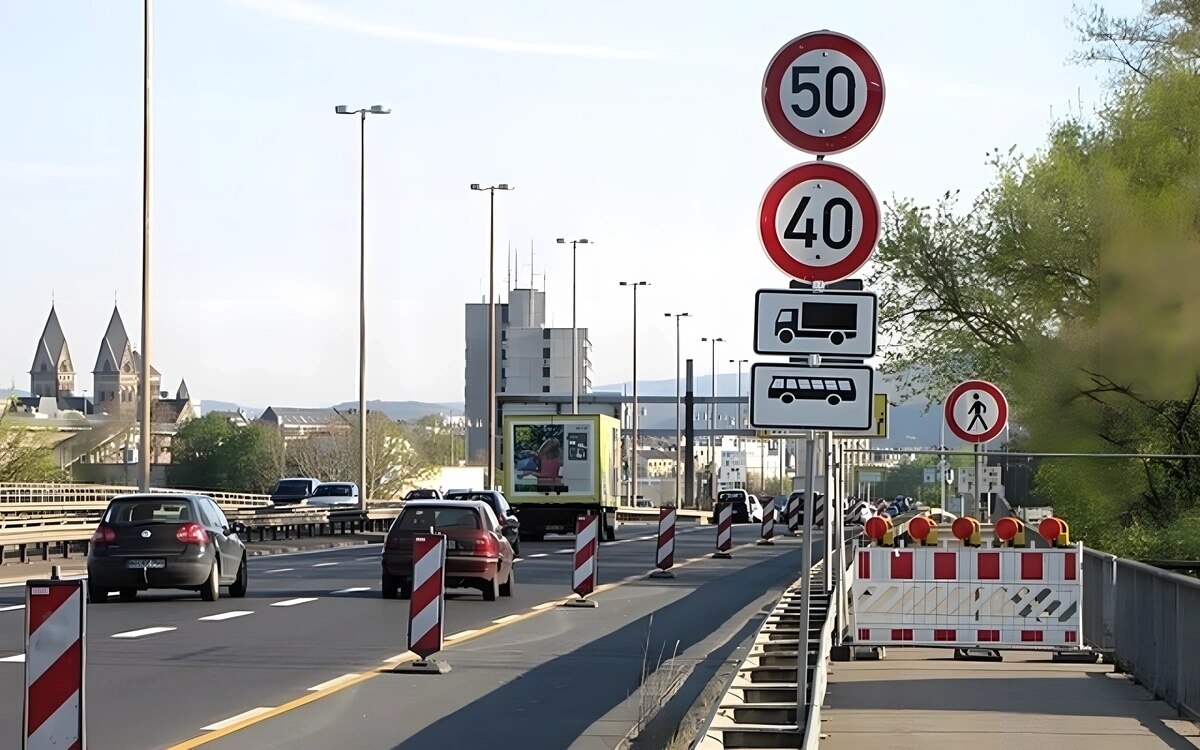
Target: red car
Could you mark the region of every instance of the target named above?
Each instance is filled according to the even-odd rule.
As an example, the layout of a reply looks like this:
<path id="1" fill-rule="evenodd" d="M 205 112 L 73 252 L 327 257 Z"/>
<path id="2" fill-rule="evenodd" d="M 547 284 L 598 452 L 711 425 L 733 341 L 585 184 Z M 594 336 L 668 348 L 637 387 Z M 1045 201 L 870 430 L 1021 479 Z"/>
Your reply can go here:
<path id="1" fill-rule="evenodd" d="M 499 596 L 512 596 L 514 582 L 514 552 L 490 506 L 480 501 L 415 500 L 407 503 L 388 531 L 382 555 L 382 598 L 410 598 L 412 593 L 413 557 L 413 536 L 433 532 L 446 535 L 445 588 L 473 588 L 482 591 L 484 600 L 493 601 Z"/>

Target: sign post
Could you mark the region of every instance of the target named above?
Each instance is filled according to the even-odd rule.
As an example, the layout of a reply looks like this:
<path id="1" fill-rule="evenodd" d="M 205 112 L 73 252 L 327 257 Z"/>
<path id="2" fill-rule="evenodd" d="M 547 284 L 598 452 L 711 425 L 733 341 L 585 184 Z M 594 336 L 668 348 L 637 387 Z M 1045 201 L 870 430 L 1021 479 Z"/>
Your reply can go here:
<path id="1" fill-rule="evenodd" d="M 778 50 L 766 68 L 761 89 L 763 110 L 773 130 L 787 143 L 818 158 L 786 170 L 766 191 L 759 209 L 759 236 L 770 262 L 793 279 L 811 284 L 811 290 L 783 291 L 761 290 L 756 298 L 755 352 L 791 356 L 791 364 L 756 364 L 751 367 L 750 424 L 757 429 L 811 430 L 805 445 L 804 512 L 802 548 L 801 599 L 798 652 L 808 653 L 810 630 L 817 431 L 824 431 L 826 557 L 833 539 L 832 524 L 841 522 L 829 483 L 834 431 L 864 431 L 880 424 L 874 417 L 873 369 L 861 362 L 875 354 L 876 302 L 874 294 L 826 292 L 825 284 L 842 281 L 863 266 L 874 252 L 880 229 L 880 207 L 866 182 L 849 168 L 823 160 L 826 155 L 843 152 L 863 140 L 881 119 L 885 87 L 879 65 L 861 44 L 840 33 L 820 31 L 797 36 Z M 797 732 L 803 731 L 810 699 L 806 656 L 800 656 L 797 668 Z M 821 356 L 837 358 L 827 366 L 822 366 Z"/>
<path id="2" fill-rule="evenodd" d="M 1006 428 L 1008 417 L 1008 405 L 1005 397 L 998 387 L 988 381 L 972 380 L 958 384 L 947 397 L 944 408 L 945 423 L 954 435 L 965 442 L 972 443 L 976 454 L 974 458 L 974 492 L 970 494 L 977 507 L 969 514 L 986 523 L 991 512 L 982 489 L 979 450 L 981 444 L 996 438 Z"/>

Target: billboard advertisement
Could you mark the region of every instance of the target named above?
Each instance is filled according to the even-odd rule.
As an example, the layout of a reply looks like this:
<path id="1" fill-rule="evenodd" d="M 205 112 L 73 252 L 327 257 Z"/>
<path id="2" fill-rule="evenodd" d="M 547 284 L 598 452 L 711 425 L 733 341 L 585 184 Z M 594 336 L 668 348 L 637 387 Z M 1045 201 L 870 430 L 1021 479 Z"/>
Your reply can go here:
<path id="1" fill-rule="evenodd" d="M 538 421 L 535 416 L 526 421 L 517 421 L 510 424 L 511 466 L 507 467 L 513 476 L 512 495 L 576 494 L 594 495 L 595 465 L 597 447 L 591 421 Z"/>

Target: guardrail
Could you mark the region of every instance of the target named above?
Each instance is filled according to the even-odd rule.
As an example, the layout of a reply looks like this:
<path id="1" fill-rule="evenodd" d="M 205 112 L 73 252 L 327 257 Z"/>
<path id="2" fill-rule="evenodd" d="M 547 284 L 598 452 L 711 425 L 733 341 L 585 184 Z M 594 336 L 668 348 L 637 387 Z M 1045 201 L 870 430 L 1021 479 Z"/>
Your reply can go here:
<path id="1" fill-rule="evenodd" d="M 1159 697 L 1193 720 L 1200 719 L 1200 599 L 1200 580 L 1085 548 L 1083 564 L 1083 625 L 1085 642 L 1105 652 L 1117 666 Z"/>
<path id="2" fill-rule="evenodd" d="M 114 495 L 139 493 L 138 488 L 133 486 L 60 483 L 0 483 L 0 512 L 7 511 L 10 504 L 35 505 L 42 503 L 70 503 L 77 506 L 103 508 Z M 223 507 L 268 507 L 271 503 L 268 495 L 211 491 L 194 491 L 212 498 Z M 190 492 L 194 490 L 163 488 L 150 488 L 150 493 L 169 493 Z"/>
<path id="3" fill-rule="evenodd" d="M 292 509 L 280 510 L 265 508 L 232 508 L 225 510 L 228 519 L 246 524 L 245 541 L 249 542 L 334 535 L 385 531 L 399 511 L 399 506 L 381 506 L 362 511 L 355 509 L 325 509 L 300 506 Z M 47 561 L 52 553 L 68 559 L 74 551 L 86 555 L 88 544 L 100 519 L 101 509 L 90 509 L 73 513 L 43 514 L 17 518 L 5 512 L 0 520 L 0 567 L 8 562 L 6 554 L 9 549 L 17 547 L 19 562 L 28 562 L 33 556 Z"/>

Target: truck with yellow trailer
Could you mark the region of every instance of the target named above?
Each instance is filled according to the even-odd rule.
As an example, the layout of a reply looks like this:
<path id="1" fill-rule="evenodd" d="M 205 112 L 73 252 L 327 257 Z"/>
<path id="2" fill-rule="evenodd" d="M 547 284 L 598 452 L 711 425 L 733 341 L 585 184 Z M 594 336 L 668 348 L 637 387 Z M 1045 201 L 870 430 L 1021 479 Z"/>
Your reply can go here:
<path id="1" fill-rule="evenodd" d="M 505 413 L 503 420 L 498 472 L 504 494 L 517 513 L 522 540 L 542 540 L 547 533 L 574 533 L 576 516 L 597 515 L 600 519 L 601 538 L 606 541 L 615 540 L 621 481 L 621 433 L 619 419 L 603 414 L 566 415 L 541 413 L 519 414 Z"/>

